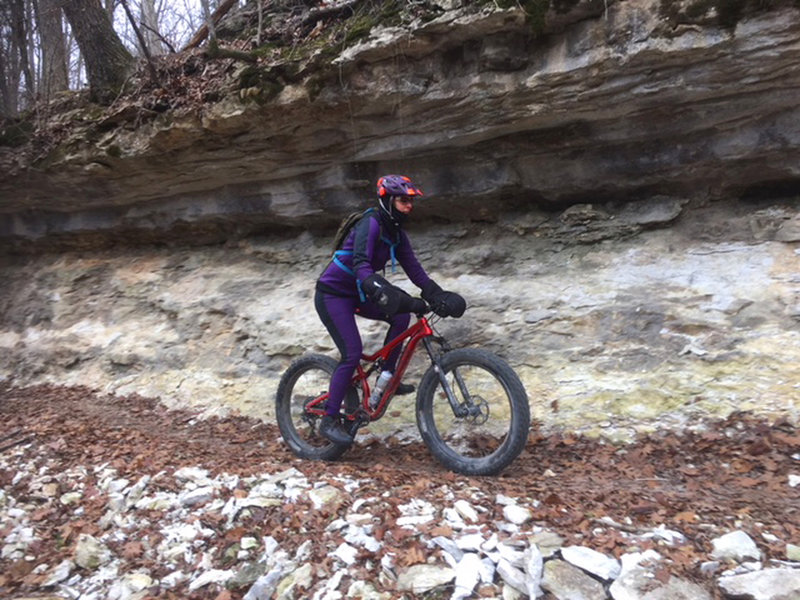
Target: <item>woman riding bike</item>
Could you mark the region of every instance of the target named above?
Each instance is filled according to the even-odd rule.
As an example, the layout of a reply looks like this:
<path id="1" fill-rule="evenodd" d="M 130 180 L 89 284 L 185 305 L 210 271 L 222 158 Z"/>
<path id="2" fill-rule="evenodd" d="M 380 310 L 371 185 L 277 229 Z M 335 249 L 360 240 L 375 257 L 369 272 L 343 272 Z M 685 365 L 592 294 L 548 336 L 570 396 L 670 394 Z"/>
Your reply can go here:
<path id="1" fill-rule="evenodd" d="M 429 277 L 415 256 L 403 225 L 413 209 L 413 202 L 424 194 L 407 176 L 385 175 L 377 181 L 378 209 L 367 211 L 353 228 L 316 283 L 315 306 L 318 314 L 340 352 L 340 360 L 331 377 L 325 416 L 321 419 L 319 432 L 330 441 L 339 444 L 350 444 L 354 440 L 340 422 L 340 408 L 362 354 L 362 341 L 355 319 L 355 315 L 388 323 L 387 342 L 399 335 L 408 327 L 411 313 L 424 312 L 427 308 L 424 301 L 412 297 L 377 273 L 385 269 L 386 263 L 391 259 L 393 269 L 398 262 L 412 282 L 422 290 L 422 296 L 438 312 L 456 316 L 463 314 L 465 306 L 463 298 L 451 292 L 446 292 Z M 393 373 L 401 349 L 399 345 L 386 362 L 383 369 Z M 394 393 L 407 394 L 414 391 L 413 385 L 401 384 Z"/>

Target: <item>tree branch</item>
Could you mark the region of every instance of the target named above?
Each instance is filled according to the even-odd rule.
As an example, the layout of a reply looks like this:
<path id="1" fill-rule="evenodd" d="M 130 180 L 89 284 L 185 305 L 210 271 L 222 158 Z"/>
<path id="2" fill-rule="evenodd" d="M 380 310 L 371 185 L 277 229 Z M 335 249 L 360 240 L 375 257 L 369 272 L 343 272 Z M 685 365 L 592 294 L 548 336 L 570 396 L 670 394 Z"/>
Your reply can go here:
<path id="1" fill-rule="evenodd" d="M 209 28 L 207 23 L 204 23 L 197 31 L 183 49 L 186 50 L 198 47 L 209 35 Z M 237 0 L 224 0 L 211 16 L 211 21 L 213 25 L 219 22 L 224 15 L 236 4 Z"/>
<path id="2" fill-rule="evenodd" d="M 128 5 L 127 0 L 120 0 L 126 14 L 136 35 L 148 64 L 149 70 L 153 81 L 160 85 L 160 81 L 148 47 L 147 46 L 145 39 L 135 21 L 135 19 L 130 10 Z"/>

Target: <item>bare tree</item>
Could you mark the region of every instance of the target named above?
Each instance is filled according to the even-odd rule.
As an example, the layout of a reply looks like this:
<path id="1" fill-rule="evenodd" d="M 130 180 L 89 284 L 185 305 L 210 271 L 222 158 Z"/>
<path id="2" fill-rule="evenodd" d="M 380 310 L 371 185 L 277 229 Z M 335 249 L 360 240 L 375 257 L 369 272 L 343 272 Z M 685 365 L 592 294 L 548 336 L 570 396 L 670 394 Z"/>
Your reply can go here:
<path id="1" fill-rule="evenodd" d="M 134 58 L 123 45 L 113 28 L 111 21 L 98 0 L 61 0 L 64 13 L 76 38 L 78 45 L 85 60 L 90 89 L 90 95 L 93 100 L 101 102 L 109 102 L 122 88 L 134 63 Z"/>
<path id="2" fill-rule="evenodd" d="M 160 34 L 159 19 L 154 0 L 140 0 L 140 20 L 142 32 L 145 40 L 145 43 L 151 55 L 165 54 L 166 49 Z"/>
<path id="3" fill-rule="evenodd" d="M 32 103 L 35 97 L 35 82 L 32 71 L 29 56 L 28 31 L 30 24 L 29 20 L 26 15 L 26 8 L 23 0 L 10 0 L 9 4 L 11 20 L 11 34 L 18 53 L 20 70 L 24 78 L 25 86 L 26 104 Z"/>
<path id="4" fill-rule="evenodd" d="M 57 0 L 38 0 L 37 21 L 38 19 L 41 48 L 41 76 L 39 88 L 41 97 L 46 100 L 51 99 L 56 92 L 68 89 L 67 52 L 67 44 L 62 25 L 62 13 Z"/>

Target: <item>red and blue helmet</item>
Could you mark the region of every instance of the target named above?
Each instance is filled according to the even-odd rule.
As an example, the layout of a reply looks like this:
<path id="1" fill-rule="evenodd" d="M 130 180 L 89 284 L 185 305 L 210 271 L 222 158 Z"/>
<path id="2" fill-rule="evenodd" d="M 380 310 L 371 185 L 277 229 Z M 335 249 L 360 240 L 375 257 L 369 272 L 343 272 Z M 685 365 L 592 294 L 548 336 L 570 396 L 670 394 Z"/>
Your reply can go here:
<path id="1" fill-rule="evenodd" d="M 401 175 L 386 175 L 379 178 L 377 182 L 377 193 L 379 199 L 398 197 L 415 197 L 424 195 L 422 191 L 413 183 L 409 177 Z"/>

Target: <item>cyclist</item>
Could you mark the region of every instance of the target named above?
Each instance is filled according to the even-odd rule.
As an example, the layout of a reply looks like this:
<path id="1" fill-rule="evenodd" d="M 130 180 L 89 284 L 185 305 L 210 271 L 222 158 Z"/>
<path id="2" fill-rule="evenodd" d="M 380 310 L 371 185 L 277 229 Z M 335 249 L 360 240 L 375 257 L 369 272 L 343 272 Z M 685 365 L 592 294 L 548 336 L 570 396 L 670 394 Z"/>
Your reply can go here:
<path id="1" fill-rule="evenodd" d="M 362 341 L 354 315 L 389 323 L 386 343 L 400 334 L 409 326 L 411 312 L 424 312 L 427 308 L 424 301 L 412 297 L 377 273 L 385 269 L 386 263 L 391 259 L 393 270 L 397 261 L 412 282 L 422 290 L 422 297 L 434 306 L 449 302 L 456 306 L 453 316 L 464 303 L 461 297 L 443 290 L 427 274 L 415 256 L 403 225 L 413 209 L 413 203 L 424 194 L 408 177 L 400 175 L 385 175 L 377 180 L 378 209 L 366 212 L 356 224 L 317 281 L 314 307 L 342 356 L 331 377 L 325 415 L 321 421 L 319 431 L 326 439 L 339 444 L 349 444 L 354 440 L 340 422 L 340 408 L 362 353 Z M 401 350 L 399 346 L 389 357 L 383 369 L 393 372 Z M 400 383 L 395 394 L 407 394 L 414 391 L 414 385 Z"/>

